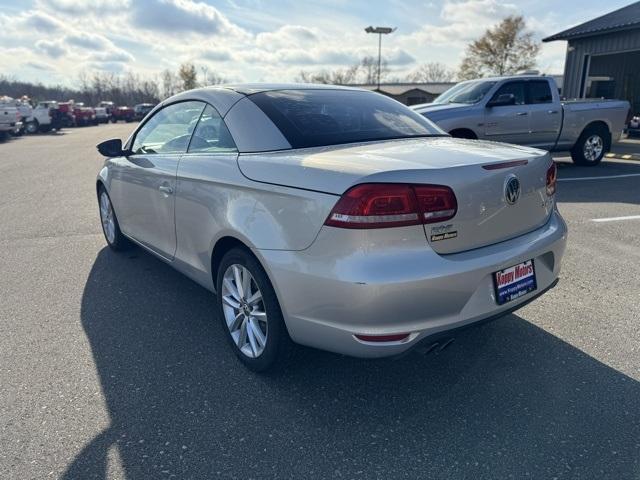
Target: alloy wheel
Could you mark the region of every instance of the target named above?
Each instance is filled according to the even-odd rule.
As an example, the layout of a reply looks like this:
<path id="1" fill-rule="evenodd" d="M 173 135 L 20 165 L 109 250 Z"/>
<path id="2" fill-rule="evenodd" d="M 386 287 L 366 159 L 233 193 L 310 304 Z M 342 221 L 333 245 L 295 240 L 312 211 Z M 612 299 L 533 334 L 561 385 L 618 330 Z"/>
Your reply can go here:
<path id="1" fill-rule="evenodd" d="M 595 161 L 599 158 L 602 153 L 604 144 L 602 138 L 598 135 L 592 135 L 586 139 L 583 149 L 585 159 L 589 161 Z"/>
<path id="2" fill-rule="evenodd" d="M 115 242 L 116 235 L 116 231 L 115 220 L 112 206 L 109 198 L 107 194 L 103 191 L 100 195 L 100 215 L 103 228 L 106 237 L 109 243 L 112 244 Z"/>
<path id="3" fill-rule="evenodd" d="M 261 291 L 250 271 L 245 267 L 239 264 L 233 264 L 227 268 L 223 276 L 221 296 L 225 321 L 234 342 L 241 352 L 249 358 L 256 358 L 262 354 L 267 343 L 268 327 L 267 317 Z"/>

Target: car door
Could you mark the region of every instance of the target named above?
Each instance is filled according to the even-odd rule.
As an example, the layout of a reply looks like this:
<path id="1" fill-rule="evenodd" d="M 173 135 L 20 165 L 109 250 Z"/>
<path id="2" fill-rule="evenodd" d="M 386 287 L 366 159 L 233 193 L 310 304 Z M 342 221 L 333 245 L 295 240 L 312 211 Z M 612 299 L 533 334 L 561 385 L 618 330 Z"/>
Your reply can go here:
<path id="1" fill-rule="evenodd" d="M 515 105 L 508 105 L 489 107 L 485 108 L 485 138 L 488 140 L 525 145 L 529 142 L 530 119 L 527 111 L 525 91 L 525 82 L 519 80 L 515 81 L 508 81 L 499 87 L 489 101 L 487 105 L 503 94 L 512 94 L 515 98 Z"/>
<path id="2" fill-rule="evenodd" d="M 554 102 L 554 98 L 549 81 L 545 79 L 539 80 L 531 80 L 526 82 L 526 96 L 530 119 L 530 128 L 531 132 L 529 145 L 547 150 L 552 149 L 555 145 L 561 129 L 562 117 L 561 106 L 559 101 Z"/>
<path id="3" fill-rule="evenodd" d="M 178 182 L 176 200 L 176 228 L 179 246 L 175 257 L 190 266 L 192 275 L 203 282 L 210 282 L 211 278 L 209 274 L 211 243 L 228 220 L 229 208 L 250 208 L 255 204 L 247 194 L 233 185 L 243 184 L 245 180 L 237 166 L 238 152 L 234 141 L 224 121 L 214 107 L 207 105 L 194 132 L 187 153 L 181 157 L 178 172 Z M 230 205 L 229 199 L 235 199 Z"/>
<path id="4" fill-rule="evenodd" d="M 186 152 L 194 128 L 205 104 L 197 101 L 185 101 L 169 105 L 159 110 L 137 130 L 130 144 L 130 154 L 120 159 L 113 173 L 110 193 L 116 209 L 121 229 L 124 233 L 167 259 L 173 259 L 176 249 L 175 216 L 175 195 L 177 170 L 180 156 Z"/>

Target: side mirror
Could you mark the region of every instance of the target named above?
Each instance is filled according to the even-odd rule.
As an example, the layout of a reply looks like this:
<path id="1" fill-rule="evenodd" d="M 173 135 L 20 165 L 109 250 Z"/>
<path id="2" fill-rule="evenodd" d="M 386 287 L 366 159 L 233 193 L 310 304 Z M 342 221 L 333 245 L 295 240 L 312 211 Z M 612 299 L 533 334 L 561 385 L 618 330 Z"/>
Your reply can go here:
<path id="1" fill-rule="evenodd" d="M 97 145 L 97 149 L 99 153 L 106 157 L 116 157 L 121 156 L 125 154 L 122 149 L 122 141 L 119 139 L 111 139 L 101 143 Z"/>
<path id="2" fill-rule="evenodd" d="M 516 104 L 515 94 L 505 93 L 507 94 L 502 94 L 488 102 L 487 105 L 488 108 L 500 106 L 510 106 Z"/>

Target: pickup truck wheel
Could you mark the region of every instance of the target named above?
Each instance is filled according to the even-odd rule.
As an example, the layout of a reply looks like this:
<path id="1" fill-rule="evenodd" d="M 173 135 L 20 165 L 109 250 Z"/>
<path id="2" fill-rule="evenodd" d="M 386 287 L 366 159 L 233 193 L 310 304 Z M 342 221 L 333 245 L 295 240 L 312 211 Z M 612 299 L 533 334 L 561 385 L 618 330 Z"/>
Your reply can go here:
<path id="1" fill-rule="evenodd" d="M 31 134 L 33 134 L 37 132 L 39 126 L 37 121 L 31 121 L 26 124 L 25 129 L 26 133 Z"/>
<path id="2" fill-rule="evenodd" d="M 604 127 L 594 126 L 586 129 L 582 134 L 571 151 L 571 157 L 575 164 L 585 166 L 594 166 L 600 163 L 606 151 L 607 144 L 608 132 Z"/>

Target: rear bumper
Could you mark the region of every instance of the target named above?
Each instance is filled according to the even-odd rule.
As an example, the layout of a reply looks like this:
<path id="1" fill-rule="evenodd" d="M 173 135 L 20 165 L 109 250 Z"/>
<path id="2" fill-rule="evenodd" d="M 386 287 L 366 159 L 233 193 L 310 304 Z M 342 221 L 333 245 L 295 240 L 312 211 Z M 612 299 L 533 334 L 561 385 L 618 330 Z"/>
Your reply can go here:
<path id="1" fill-rule="evenodd" d="M 429 337 L 507 314 L 527 303 L 554 285 L 557 280 L 566 243 L 567 226 L 555 209 L 548 222 L 537 230 L 504 242 L 458 254 L 440 255 L 432 251 L 426 243 L 423 230 L 407 227 L 369 237 L 367 231 L 354 231 L 324 227 L 313 245 L 304 251 L 256 251 L 267 269 L 279 299 L 290 335 L 296 343 L 358 357 L 382 357 L 400 354 Z M 494 272 L 533 258 L 536 269 L 537 290 L 502 306 L 496 304 L 492 276 Z M 354 334 L 386 335 L 411 333 L 406 340 L 381 344 L 359 341 Z"/>

